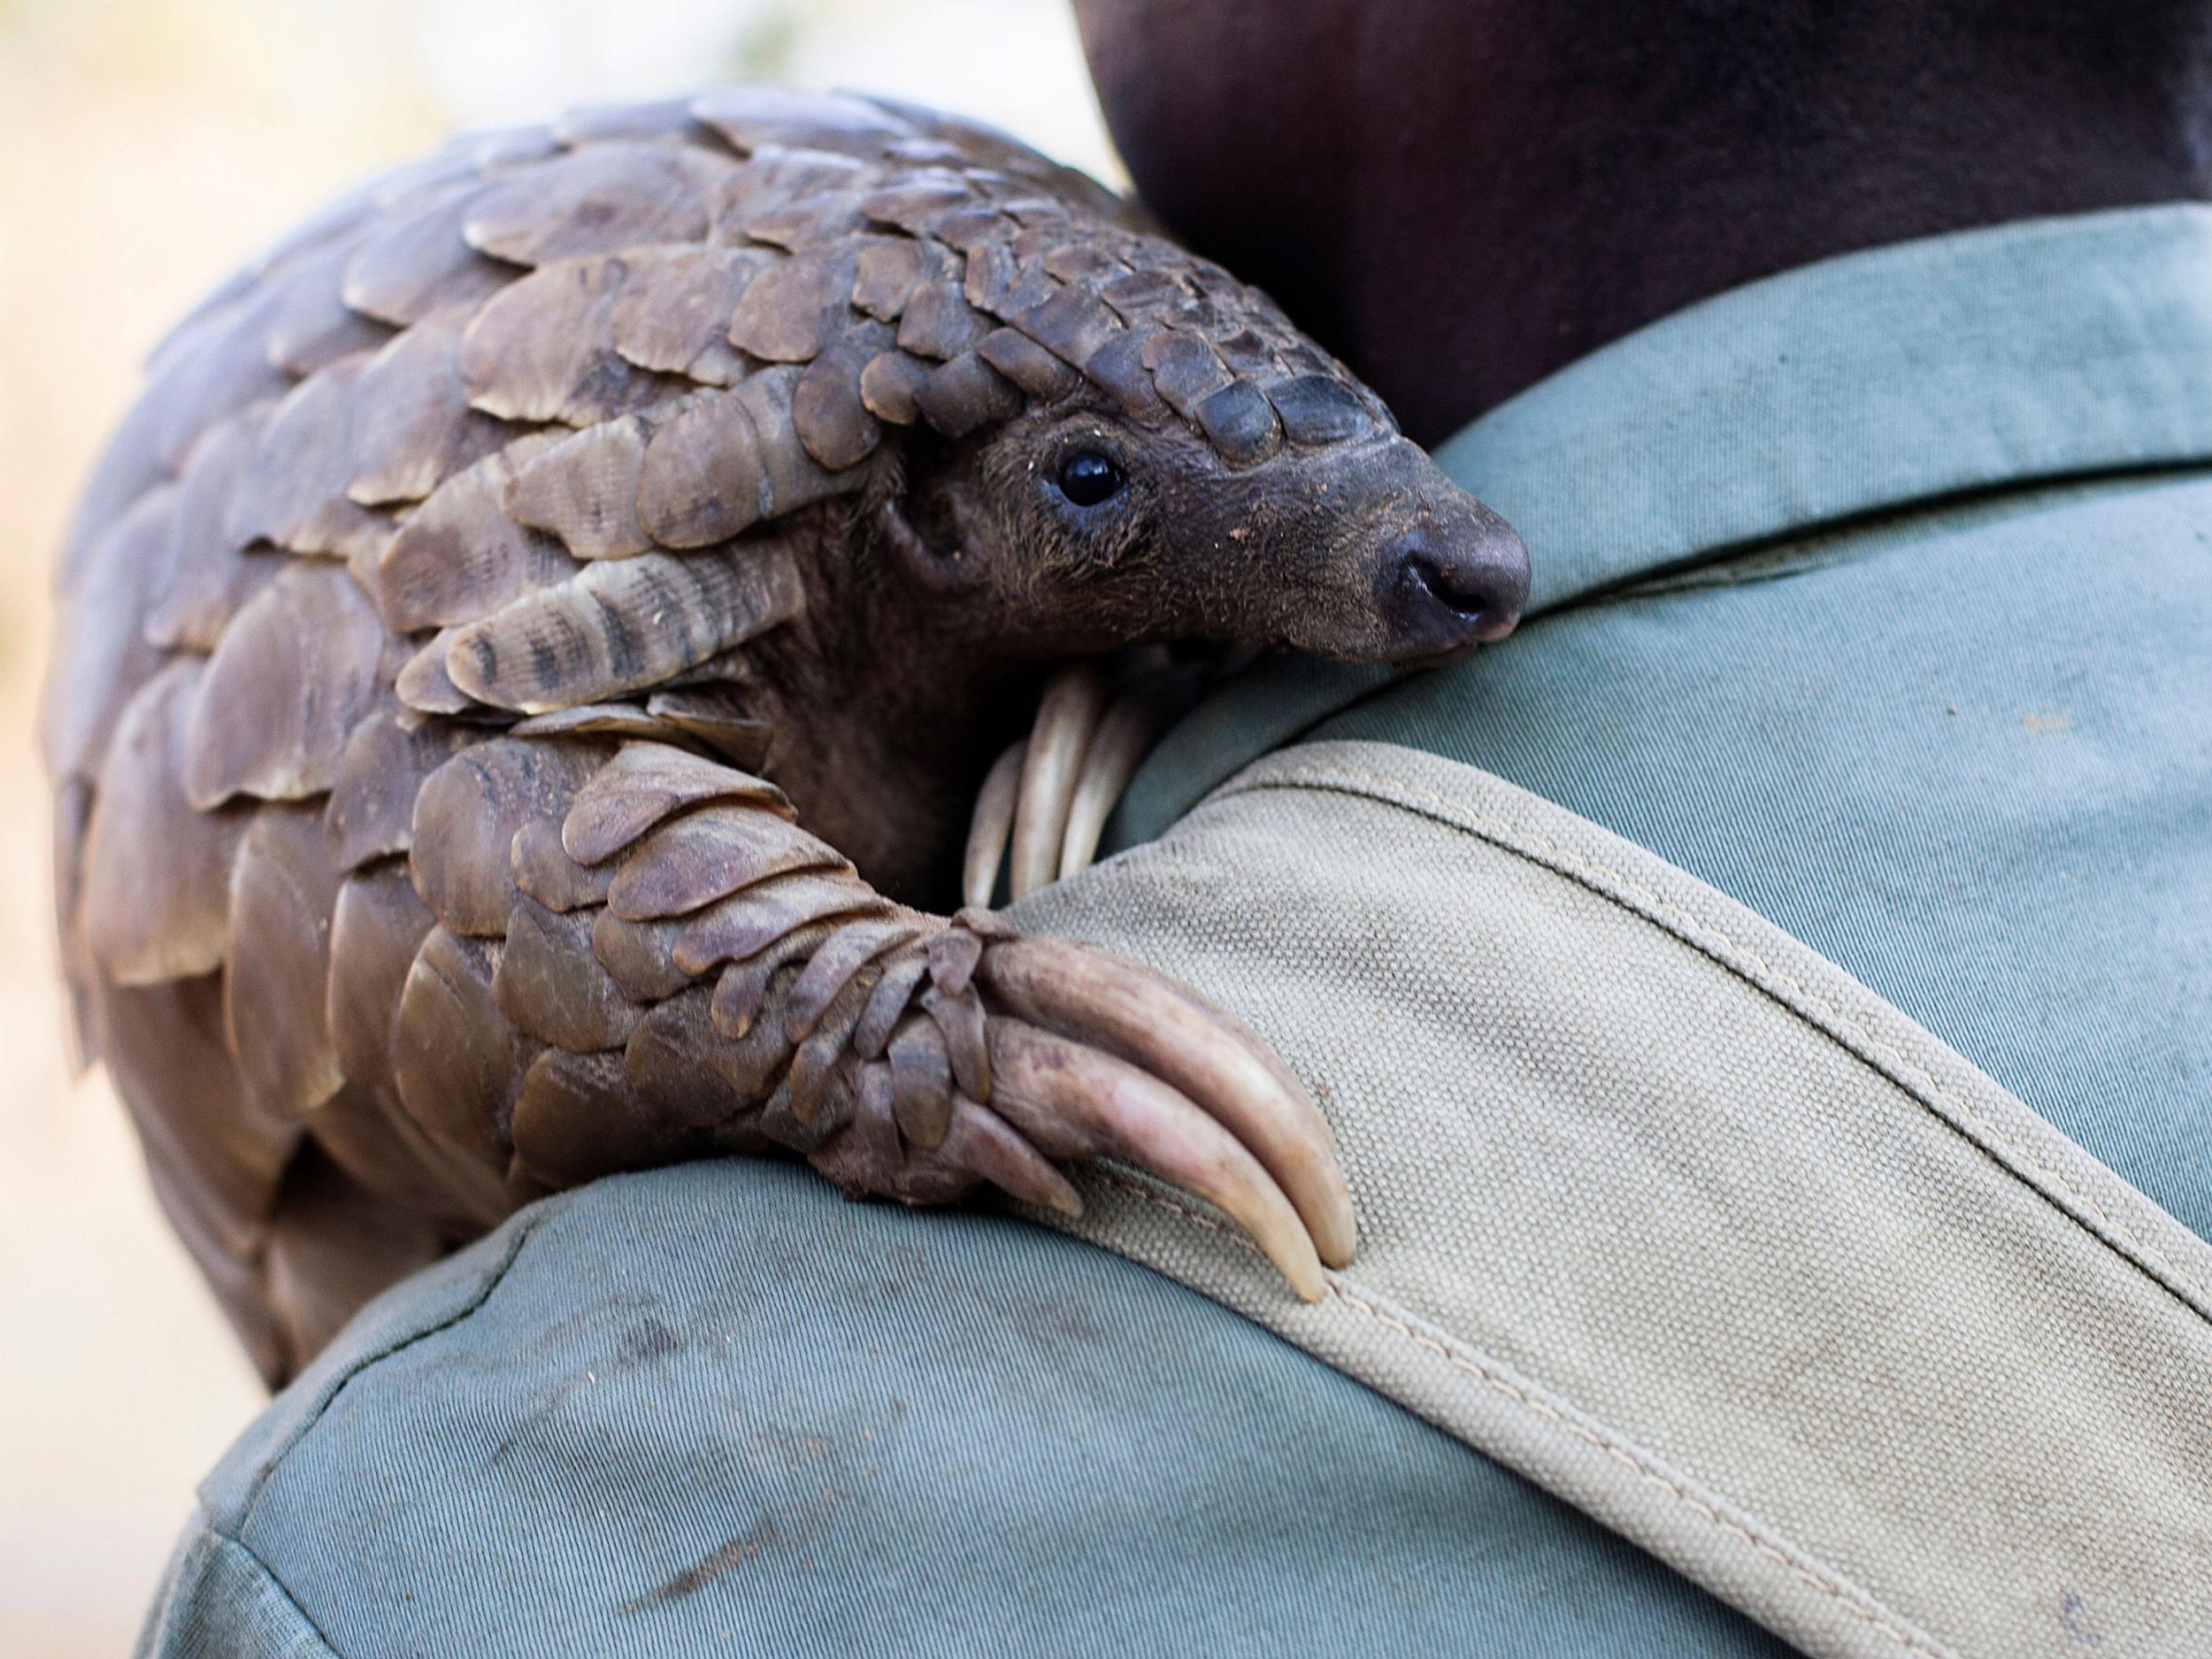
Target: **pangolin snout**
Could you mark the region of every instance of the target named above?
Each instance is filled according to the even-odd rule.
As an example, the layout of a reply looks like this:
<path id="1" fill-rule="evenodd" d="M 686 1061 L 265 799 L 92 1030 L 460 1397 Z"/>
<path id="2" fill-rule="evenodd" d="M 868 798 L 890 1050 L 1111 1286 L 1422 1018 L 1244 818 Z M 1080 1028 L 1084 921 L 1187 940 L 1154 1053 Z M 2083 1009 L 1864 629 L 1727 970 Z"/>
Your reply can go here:
<path id="1" fill-rule="evenodd" d="M 1384 609 L 1394 634 L 1391 661 L 1414 663 L 1453 658 L 1477 645 L 1503 639 L 1518 622 L 1527 598 L 1530 576 L 1526 552 L 1518 536 L 1500 517 L 1468 498 L 1463 510 L 1443 520 L 1426 517 L 1389 538 L 1382 548 L 1379 575 Z"/>

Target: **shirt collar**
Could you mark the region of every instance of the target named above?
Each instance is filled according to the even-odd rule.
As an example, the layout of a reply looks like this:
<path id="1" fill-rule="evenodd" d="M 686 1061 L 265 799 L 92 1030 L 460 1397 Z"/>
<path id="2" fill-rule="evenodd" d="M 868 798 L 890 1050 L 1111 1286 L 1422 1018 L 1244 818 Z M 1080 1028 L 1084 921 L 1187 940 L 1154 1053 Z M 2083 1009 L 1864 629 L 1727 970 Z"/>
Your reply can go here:
<path id="1" fill-rule="evenodd" d="M 1942 495 L 2078 475 L 2212 458 L 2212 207 L 2191 204 L 2124 210 L 1959 233 L 1845 256 L 1745 286 L 1670 316 L 1571 365 L 1464 428 L 1436 451 L 1447 472 L 1515 525 L 1532 552 L 1532 614 L 1602 588 L 1724 550 Z"/>
<path id="2" fill-rule="evenodd" d="M 1459 432 L 1435 452 L 1448 472 L 1511 522 L 1531 550 L 1531 616 L 1638 578 L 1839 521 L 1968 491 L 2212 460 L 2212 206 L 2187 204 L 2129 209 L 1967 231 L 1844 256 L 1733 289 L 1658 321 L 1563 369 Z M 1387 672 L 1286 658 L 1266 664 L 1223 690 L 1171 733 L 1136 777 L 1108 839 L 1113 846 L 1150 838 L 1241 764 L 1302 733 L 1390 678 Z"/>

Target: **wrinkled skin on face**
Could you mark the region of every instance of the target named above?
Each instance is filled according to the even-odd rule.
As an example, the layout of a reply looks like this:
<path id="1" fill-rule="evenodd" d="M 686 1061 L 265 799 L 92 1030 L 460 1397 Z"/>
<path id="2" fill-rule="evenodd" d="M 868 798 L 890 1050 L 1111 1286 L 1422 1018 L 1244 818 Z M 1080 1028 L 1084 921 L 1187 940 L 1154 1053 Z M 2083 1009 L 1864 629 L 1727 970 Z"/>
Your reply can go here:
<path id="1" fill-rule="evenodd" d="M 860 507 L 822 526 L 850 539 L 852 557 L 803 561 L 814 580 L 837 589 L 809 603 L 802 647 L 765 679 L 789 698 L 782 725 L 809 733 L 778 774 L 802 809 L 879 885 L 907 898 L 942 900 L 975 785 L 991 757 L 1023 726 L 1044 669 L 1068 657 L 1152 643 L 1291 648 L 1336 660 L 1416 665 L 1448 662 L 1511 631 L 1527 594 L 1526 554 L 1505 522 L 1450 481 L 1417 446 L 1386 429 L 1236 467 L 1179 420 L 1138 421 L 1087 387 L 960 442 L 917 430 L 889 455 Z"/>
<path id="2" fill-rule="evenodd" d="M 1411 664 L 1448 660 L 1510 629 L 1526 596 L 1527 568 L 1518 540 L 1500 518 L 1454 486 L 1414 445 L 1391 434 L 1316 450 L 1286 451 L 1248 469 L 1233 469 L 1194 434 L 1173 425 L 1139 428 L 1094 398 L 1013 421 L 921 486 L 926 509 L 951 541 L 925 549 L 937 576 L 977 595 L 1002 638 L 1033 638 L 1042 650 L 1087 651 L 1165 637 L 1294 648 L 1338 660 Z"/>

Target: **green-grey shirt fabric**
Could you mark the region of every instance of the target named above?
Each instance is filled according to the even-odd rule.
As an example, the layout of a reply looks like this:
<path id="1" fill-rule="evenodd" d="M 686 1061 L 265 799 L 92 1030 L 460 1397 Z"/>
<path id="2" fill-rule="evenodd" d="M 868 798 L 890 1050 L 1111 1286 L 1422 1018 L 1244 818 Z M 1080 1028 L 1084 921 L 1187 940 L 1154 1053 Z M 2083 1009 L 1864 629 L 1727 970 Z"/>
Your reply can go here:
<path id="1" fill-rule="evenodd" d="M 1786 926 L 1912 1013 L 2202 1232 L 2212 1211 L 2212 212 L 2170 207 L 1980 232 L 1837 260 L 1723 296 L 1591 356 L 1446 445 L 1445 462 L 1521 528 L 1538 567 L 1534 617 L 1517 637 L 1461 669 L 1379 688 L 1380 676 L 1272 670 L 1236 687 L 1178 732 L 1140 780 L 1118 833 L 1141 841 L 1252 754 L 1298 733 L 1387 738 L 1477 762 L 1642 842 Z M 1782 1651 L 1747 1621 L 1550 1498 L 1236 1316 L 1116 1257 L 989 1214 L 926 1217 L 847 1206 L 801 1171 L 730 1162 L 622 1178 L 553 1200 L 379 1302 L 250 1430 L 210 1480 L 142 1647 L 148 1655 L 1353 1653 L 1672 1659 Z"/>

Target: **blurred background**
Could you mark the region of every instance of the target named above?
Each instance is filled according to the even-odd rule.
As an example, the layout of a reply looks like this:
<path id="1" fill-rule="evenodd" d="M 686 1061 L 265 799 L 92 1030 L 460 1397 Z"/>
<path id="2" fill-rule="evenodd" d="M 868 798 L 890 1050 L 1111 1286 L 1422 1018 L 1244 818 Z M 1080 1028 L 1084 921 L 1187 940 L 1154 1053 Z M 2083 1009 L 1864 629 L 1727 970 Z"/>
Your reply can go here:
<path id="1" fill-rule="evenodd" d="M 32 739 L 49 633 L 49 565 L 79 484 L 134 390 L 141 357 L 170 322 L 243 257 L 355 175 L 403 157 L 456 127 L 534 121 L 573 104 L 651 95 L 747 76 L 889 92 L 977 115 L 1118 185 L 1064 0 L 0 0 L 0 1653 L 48 1659 L 125 1655 L 199 1479 L 263 1402 L 260 1388 L 152 1204 L 127 1125 L 101 1075 L 70 1077 L 50 941 L 47 798 Z"/>

